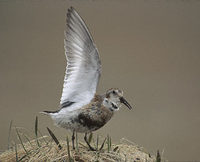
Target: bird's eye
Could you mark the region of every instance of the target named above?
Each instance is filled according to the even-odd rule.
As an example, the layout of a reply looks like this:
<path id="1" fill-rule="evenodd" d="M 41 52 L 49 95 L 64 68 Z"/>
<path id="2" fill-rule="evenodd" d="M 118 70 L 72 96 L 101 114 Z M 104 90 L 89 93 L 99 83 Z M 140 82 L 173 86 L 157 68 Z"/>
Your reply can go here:
<path id="1" fill-rule="evenodd" d="M 113 89 L 113 94 L 116 95 L 116 93 Z"/>

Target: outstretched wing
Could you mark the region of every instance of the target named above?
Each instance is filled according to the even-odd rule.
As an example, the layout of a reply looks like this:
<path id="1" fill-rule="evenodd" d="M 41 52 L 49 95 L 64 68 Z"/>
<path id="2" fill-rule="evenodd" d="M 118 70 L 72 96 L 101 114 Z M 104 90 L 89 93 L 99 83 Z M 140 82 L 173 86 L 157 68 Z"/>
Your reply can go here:
<path id="1" fill-rule="evenodd" d="M 78 109 L 87 104 L 92 100 L 96 92 L 97 85 L 100 77 L 101 71 L 101 65 L 100 60 L 97 49 L 90 34 L 88 29 L 83 20 L 75 10 L 72 6 L 68 11 L 67 16 L 67 27 L 65 35 L 65 53 L 67 60 L 67 64 L 62 94 L 61 100 L 60 102 L 61 108 L 66 108 L 70 111 L 72 110 Z"/>

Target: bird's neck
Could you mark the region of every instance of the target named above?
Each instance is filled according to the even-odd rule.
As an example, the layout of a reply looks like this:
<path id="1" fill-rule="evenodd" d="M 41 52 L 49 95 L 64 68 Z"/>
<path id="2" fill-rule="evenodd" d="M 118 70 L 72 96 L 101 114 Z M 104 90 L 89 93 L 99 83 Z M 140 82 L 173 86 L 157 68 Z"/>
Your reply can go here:
<path id="1" fill-rule="evenodd" d="M 107 108 L 111 111 L 118 111 L 119 109 L 119 105 L 113 101 L 108 99 L 108 98 L 105 97 L 103 100 L 102 105 L 103 103 L 103 106 Z"/>

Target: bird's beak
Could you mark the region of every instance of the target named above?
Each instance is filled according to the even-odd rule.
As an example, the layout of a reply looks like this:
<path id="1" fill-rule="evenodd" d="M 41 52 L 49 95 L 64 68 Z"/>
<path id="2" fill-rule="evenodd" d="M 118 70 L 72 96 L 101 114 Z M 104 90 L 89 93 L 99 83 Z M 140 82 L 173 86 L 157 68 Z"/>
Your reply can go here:
<path id="1" fill-rule="evenodd" d="M 129 109 L 132 109 L 131 105 L 128 103 L 124 97 L 120 97 L 120 102 L 127 106 Z"/>

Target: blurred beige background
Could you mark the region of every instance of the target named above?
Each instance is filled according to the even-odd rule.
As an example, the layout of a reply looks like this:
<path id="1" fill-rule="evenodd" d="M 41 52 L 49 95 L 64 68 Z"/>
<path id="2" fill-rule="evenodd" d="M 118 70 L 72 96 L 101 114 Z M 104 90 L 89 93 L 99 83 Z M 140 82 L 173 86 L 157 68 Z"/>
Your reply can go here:
<path id="1" fill-rule="evenodd" d="M 103 93 L 107 88 L 118 87 L 124 90 L 125 97 L 135 108 L 131 111 L 123 107 L 106 126 L 101 129 L 97 133 L 103 136 L 110 134 L 116 142 L 121 138 L 124 137 L 145 148 L 148 152 L 155 154 L 157 149 L 164 150 L 164 156 L 171 161 L 185 161 L 200 160 L 200 67 L 200 1 L 191 0 L 163 1 L 154 0 L 148 1 L 144 0 L 126 1 L 114 0 L 106 1 L 90 0 L 86 1 L 76 0 L 67 1 L 63 0 L 53 1 L 38 0 L 34 1 L 2 1 L 0 3 L 0 131 L 0 151 L 6 149 L 9 124 L 10 120 L 14 120 L 14 125 L 26 128 L 29 132 L 33 132 L 35 116 L 39 116 L 39 126 L 43 133 L 47 135 L 46 126 L 50 127 L 59 137 L 65 139 L 67 131 L 55 127 L 49 117 L 37 113 L 43 110 L 56 110 L 60 99 L 66 63 L 64 53 L 63 45 L 66 9 L 71 5 L 75 7 L 87 23 L 99 50 L 103 67 L 103 71 L 97 93 Z"/>

